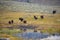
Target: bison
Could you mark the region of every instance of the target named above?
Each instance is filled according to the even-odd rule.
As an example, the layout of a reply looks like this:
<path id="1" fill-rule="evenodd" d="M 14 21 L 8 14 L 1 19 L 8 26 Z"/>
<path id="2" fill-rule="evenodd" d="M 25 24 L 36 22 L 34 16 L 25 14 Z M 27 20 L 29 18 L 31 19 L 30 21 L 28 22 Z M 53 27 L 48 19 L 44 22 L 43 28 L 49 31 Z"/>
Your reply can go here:
<path id="1" fill-rule="evenodd" d="M 26 24 L 28 22 L 25 20 L 22 22 Z"/>
<path id="2" fill-rule="evenodd" d="M 11 24 L 11 21 L 7 22 L 10 24 Z"/>
<path id="3" fill-rule="evenodd" d="M 39 17 L 42 19 L 45 17 L 43 15 Z"/>
<path id="4" fill-rule="evenodd" d="M 35 15 L 34 18 L 36 21 L 38 19 Z"/>
<path id="5" fill-rule="evenodd" d="M 20 22 L 21 21 L 25 20 L 23 18 L 19 18 Z"/>
<path id="6" fill-rule="evenodd" d="M 57 13 L 56 12 L 56 10 L 53 10 L 53 14 Z"/>
<path id="7" fill-rule="evenodd" d="M 11 20 L 12 25 L 13 24 L 13 20 Z"/>

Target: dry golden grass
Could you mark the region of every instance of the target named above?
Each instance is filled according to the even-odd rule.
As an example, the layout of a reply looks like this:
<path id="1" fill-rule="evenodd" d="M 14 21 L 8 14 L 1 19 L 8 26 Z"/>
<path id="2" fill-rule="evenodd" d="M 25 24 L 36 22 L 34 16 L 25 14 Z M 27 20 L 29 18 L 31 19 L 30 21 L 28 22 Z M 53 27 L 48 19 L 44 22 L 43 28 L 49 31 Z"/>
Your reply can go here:
<path id="1" fill-rule="evenodd" d="M 26 21 L 27 19 L 27 24 L 39 25 L 40 28 L 41 26 L 43 27 L 46 26 L 44 27 L 55 26 L 60 26 L 60 14 L 53 14 L 55 15 L 51 14 L 45 13 L 47 14 L 43 13 L 33 13 L 21 12 L 14 12 L 6 11 L 4 12 L 0 12 L 0 27 L 5 27 L 15 25 L 25 24 L 20 21 L 19 20 L 20 17 L 23 17 Z M 10 25 L 8 23 L 9 20 L 14 20 L 14 24 Z M 34 15 L 38 17 L 38 20 L 35 20 L 33 17 Z M 41 20 L 40 15 L 44 15 L 44 19 L 42 19 Z"/>

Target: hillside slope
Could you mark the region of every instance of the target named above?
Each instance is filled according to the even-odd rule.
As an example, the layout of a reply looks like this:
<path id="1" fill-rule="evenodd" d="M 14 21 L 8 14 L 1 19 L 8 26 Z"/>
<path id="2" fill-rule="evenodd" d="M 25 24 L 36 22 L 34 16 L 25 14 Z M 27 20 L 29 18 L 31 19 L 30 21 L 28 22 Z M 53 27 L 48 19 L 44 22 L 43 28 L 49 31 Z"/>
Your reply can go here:
<path id="1" fill-rule="evenodd" d="M 5 10 L 14 11 L 18 11 L 31 12 L 43 12 L 52 13 L 52 10 L 57 10 L 57 13 L 60 13 L 60 7 L 58 6 L 48 6 L 36 4 L 23 2 L 11 1 L 0 1 L 0 10 Z"/>

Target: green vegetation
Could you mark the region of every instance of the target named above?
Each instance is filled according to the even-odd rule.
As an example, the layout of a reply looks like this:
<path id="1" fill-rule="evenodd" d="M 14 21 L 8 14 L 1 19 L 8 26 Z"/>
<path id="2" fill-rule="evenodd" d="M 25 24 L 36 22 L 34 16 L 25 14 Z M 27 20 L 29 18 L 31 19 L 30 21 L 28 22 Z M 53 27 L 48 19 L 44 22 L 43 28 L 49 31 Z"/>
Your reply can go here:
<path id="1" fill-rule="evenodd" d="M 0 28 L 0 38 L 10 38 L 10 40 L 22 40 L 21 36 L 20 38 L 12 36 L 13 34 L 17 33 L 21 33 L 23 31 L 19 29 L 12 29 L 4 28 Z"/>
<path id="2" fill-rule="evenodd" d="M 41 31 L 41 32 L 46 33 L 52 34 L 59 33 L 60 35 L 60 28 L 54 28 L 50 27 L 50 28 L 42 30 Z"/>
<path id="3" fill-rule="evenodd" d="M 21 33 L 22 31 L 23 30 L 16 29 L 12 29 L 12 30 L 7 28 L 3 28 L 0 30 L 0 34 L 6 34 L 11 35 L 17 33 Z"/>

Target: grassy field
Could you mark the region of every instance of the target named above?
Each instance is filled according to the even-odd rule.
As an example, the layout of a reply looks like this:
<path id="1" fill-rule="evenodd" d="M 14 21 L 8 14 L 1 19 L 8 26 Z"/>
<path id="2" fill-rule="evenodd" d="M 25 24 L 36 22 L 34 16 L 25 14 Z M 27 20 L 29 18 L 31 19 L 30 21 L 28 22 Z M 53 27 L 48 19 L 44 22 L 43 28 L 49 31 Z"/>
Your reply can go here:
<path id="1" fill-rule="evenodd" d="M 20 24 L 26 25 L 30 25 L 28 24 L 37 26 L 37 29 L 42 29 L 55 28 L 60 28 L 60 14 L 58 14 L 60 13 L 56 14 L 52 15 L 54 14 L 42 13 L 34 13 L 22 12 L 16 12 L 4 11 L 5 12 L 0 12 L 0 27 L 11 27 L 9 26 L 17 27 L 17 25 L 22 25 Z M 19 20 L 20 17 L 25 18 L 23 19 L 27 21 L 27 24 L 25 24 Z M 12 20 L 15 22 L 12 24 L 8 24 L 8 20 L 9 21 Z M 36 21 L 34 18 L 34 16 L 37 16 L 38 18 Z M 44 19 L 41 19 L 40 16 L 43 15 L 44 17 Z"/>
<path id="2" fill-rule="evenodd" d="M 14 20 L 14 24 L 19 25 L 17 24 L 22 24 L 19 20 L 20 17 L 24 18 L 27 22 L 27 24 L 37 24 L 35 25 L 40 24 L 38 25 L 42 24 L 55 25 L 59 25 L 60 23 L 60 14 L 56 14 L 52 15 L 54 14 L 41 13 L 32 13 L 20 12 L 1 12 L 0 15 L 0 26 L 10 25 L 8 23 L 9 20 Z M 35 20 L 33 16 L 34 16 L 34 15 L 38 17 L 38 20 Z M 41 19 L 40 16 L 41 15 L 45 16 L 44 17 L 44 19 Z"/>

